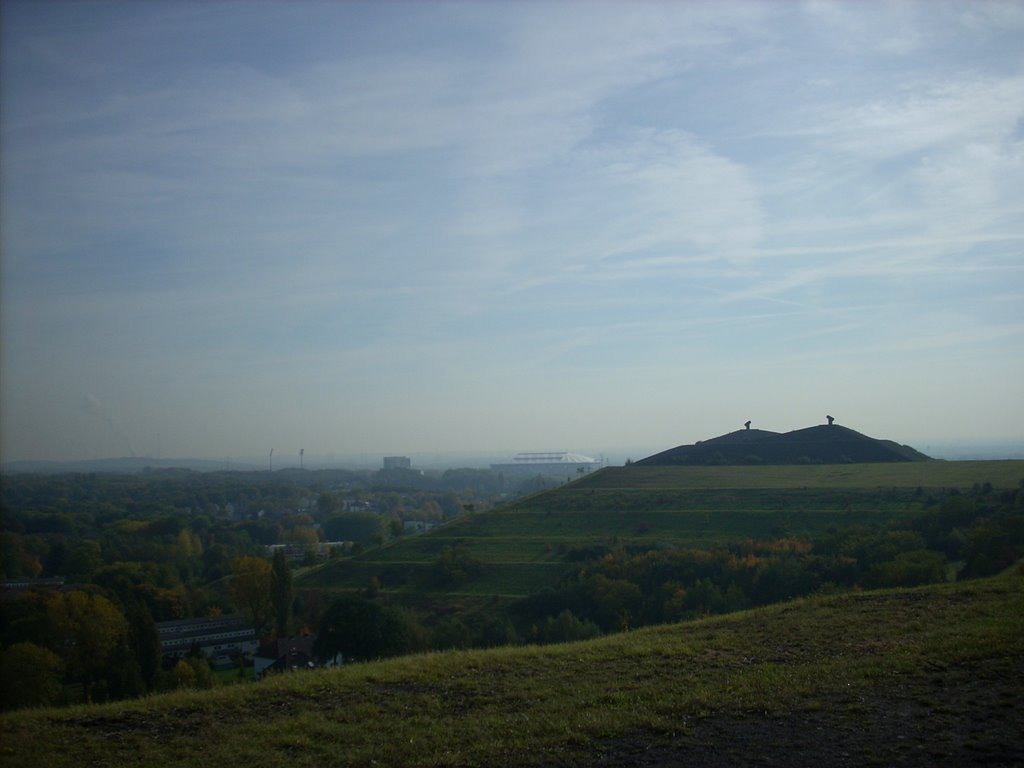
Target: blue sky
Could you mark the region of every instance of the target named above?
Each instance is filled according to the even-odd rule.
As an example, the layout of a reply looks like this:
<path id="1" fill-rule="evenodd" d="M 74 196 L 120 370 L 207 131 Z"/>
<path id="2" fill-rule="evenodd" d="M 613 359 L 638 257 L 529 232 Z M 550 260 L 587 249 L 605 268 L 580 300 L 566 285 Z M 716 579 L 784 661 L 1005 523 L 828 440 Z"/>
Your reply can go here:
<path id="1" fill-rule="evenodd" d="M 568 450 L 639 455 L 753 425 L 783 431 L 823 422 L 826 413 L 860 432 L 910 443 L 1024 437 L 1024 4 L 1008 2 L 313 3 L 33 3 L 8 0 L 2 7 L 2 446 L 4 460 L 145 455 L 211 457 L 378 452 Z"/>

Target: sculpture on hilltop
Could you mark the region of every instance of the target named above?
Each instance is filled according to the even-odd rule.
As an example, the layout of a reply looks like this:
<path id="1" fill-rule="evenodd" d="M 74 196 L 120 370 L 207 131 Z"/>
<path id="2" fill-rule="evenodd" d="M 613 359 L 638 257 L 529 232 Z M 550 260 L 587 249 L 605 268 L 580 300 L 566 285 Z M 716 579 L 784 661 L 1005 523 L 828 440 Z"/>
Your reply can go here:
<path id="1" fill-rule="evenodd" d="M 826 417 L 828 422 L 828 426 L 832 426 L 833 424 L 834 419 L 831 415 L 827 415 Z"/>
<path id="2" fill-rule="evenodd" d="M 745 422 L 745 426 L 746 430 L 750 430 L 751 424 L 752 422 L 749 420 Z"/>

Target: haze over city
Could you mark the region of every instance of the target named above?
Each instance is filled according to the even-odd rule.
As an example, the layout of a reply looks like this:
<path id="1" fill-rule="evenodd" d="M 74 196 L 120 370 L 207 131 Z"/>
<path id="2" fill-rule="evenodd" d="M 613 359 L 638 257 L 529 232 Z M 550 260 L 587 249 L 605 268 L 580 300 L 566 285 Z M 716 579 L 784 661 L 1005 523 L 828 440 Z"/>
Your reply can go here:
<path id="1" fill-rule="evenodd" d="M 0 430 L 3 461 L 141 456 L 212 458 L 343 454 L 547 450 L 643 454 L 753 425 L 778 432 L 824 422 L 826 414 L 860 432 L 916 445 L 1024 440 L 1024 5 L 1010 2 L 353 3 L 8 2 L 2 5 Z"/>

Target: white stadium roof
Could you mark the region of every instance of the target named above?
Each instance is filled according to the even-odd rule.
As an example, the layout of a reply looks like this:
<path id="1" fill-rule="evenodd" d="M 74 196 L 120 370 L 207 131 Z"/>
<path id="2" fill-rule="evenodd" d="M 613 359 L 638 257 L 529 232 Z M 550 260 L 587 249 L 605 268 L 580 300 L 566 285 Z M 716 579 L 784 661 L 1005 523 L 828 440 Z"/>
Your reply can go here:
<path id="1" fill-rule="evenodd" d="M 513 460 L 517 464 L 576 464 L 597 463 L 597 460 L 590 457 L 579 454 L 568 452 L 525 452 L 527 453 L 517 453 Z"/>

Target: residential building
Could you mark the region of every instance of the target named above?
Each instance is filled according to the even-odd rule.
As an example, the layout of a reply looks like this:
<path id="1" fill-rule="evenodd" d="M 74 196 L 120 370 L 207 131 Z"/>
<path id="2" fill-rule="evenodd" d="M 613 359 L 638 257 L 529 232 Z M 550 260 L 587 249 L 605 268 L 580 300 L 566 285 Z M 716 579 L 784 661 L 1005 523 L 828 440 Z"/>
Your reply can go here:
<path id="1" fill-rule="evenodd" d="M 314 669 L 319 666 L 313 649 L 316 641 L 316 635 L 301 635 L 296 637 L 280 638 L 274 643 L 274 648 L 265 647 L 254 659 L 254 677 L 258 680 L 263 678 L 269 672 L 290 672 Z"/>
<path id="2" fill-rule="evenodd" d="M 383 458 L 383 468 L 385 471 L 403 469 L 411 469 L 411 460 L 409 457 L 401 456 L 387 456 Z"/>
<path id="3" fill-rule="evenodd" d="M 161 650 L 164 656 L 182 658 L 188 655 L 193 648 L 198 648 L 208 659 L 214 668 L 230 668 L 238 655 L 249 655 L 255 653 L 259 646 L 255 629 L 240 613 L 220 616 L 160 622 L 156 624 L 159 635 Z"/>

